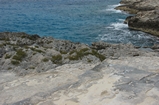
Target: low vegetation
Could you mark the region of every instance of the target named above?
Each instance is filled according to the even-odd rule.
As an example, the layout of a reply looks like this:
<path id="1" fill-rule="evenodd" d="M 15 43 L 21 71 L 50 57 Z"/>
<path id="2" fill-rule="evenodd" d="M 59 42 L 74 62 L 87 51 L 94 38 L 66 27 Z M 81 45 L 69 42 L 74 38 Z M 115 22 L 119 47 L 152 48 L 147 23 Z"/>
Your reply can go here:
<path id="1" fill-rule="evenodd" d="M 27 55 L 22 49 L 18 49 L 20 50 L 17 50 L 16 55 L 13 56 L 13 60 L 14 59 L 18 61 L 23 61 L 21 60 L 27 56 Z"/>
<path id="2" fill-rule="evenodd" d="M 45 52 L 39 49 L 33 48 L 31 47 L 30 49 L 33 51 L 41 53 L 43 53 Z"/>
<path id="3" fill-rule="evenodd" d="M 28 68 L 30 69 L 34 69 L 36 68 L 32 66 L 30 67 Z"/>
<path id="4" fill-rule="evenodd" d="M 50 60 L 47 58 L 42 59 L 43 62 L 48 62 Z"/>
<path id="5" fill-rule="evenodd" d="M 48 41 L 45 43 L 49 44 L 53 42 L 54 41 Z"/>
<path id="6" fill-rule="evenodd" d="M 37 35 L 32 35 L 28 36 L 27 34 L 22 32 L 21 34 L 21 38 L 26 38 L 32 40 L 38 40 L 36 39 L 41 38 Z"/>
<path id="7" fill-rule="evenodd" d="M 91 61 L 88 57 L 87 60 L 87 62 L 90 63 L 92 62 L 92 59 Z"/>
<path id="8" fill-rule="evenodd" d="M 89 54 L 90 53 L 86 51 L 90 50 L 88 48 L 84 48 L 78 51 L 76 50 L 74 50 L 69 53 L 70 57 L 69 55 L 69 60 L 80 60 L 85 56 Z"/>
<path id="9" fill-rule="evenodd" d="M 51 61 L 55 64 L 62 64 L 62 55 L 59 54 L 57 55 L 52 56 Z"/>
<path id="10" fill-rule="evenodd" d="M 12 60 L 11 63 L 14 65 L 19 65 L 20 63 L 20 62 L 16 60 Z"/>
<path id="11" fill-rule="evenodd" d="M 100 61 L 102 61 L 106 59 L 107 58 L 103 55 L 98 53 L 97 51 L 93 50 L 92 51 L 92 55 L 93 55 L 100 59 Z"/>
<path id="12" fill-rule="evenodd" d="M 1 37 L 0 40 L 6 41 L 10 41 L 10 39 L 5 37 Z"/>
<path id="13" fill-rule="evenodd" d="M 80 60 L 85 56 L 90 55 L 88 54 L 95 56 L 101 60 L 99 61 L 102 61 L 106 59 L 107 58 L 103 55 L 98 53 L 97 51 L 93 50 L 90 51 L 88 48 L 84 48 L 78 51 L 76 50 L 71 51 L 69 54 L 71 56 L 68 57 L 70 61 L 71 60 Z M 91 62 L 91 60 L 88 60 L 88 62 Z"/>
<path id="14" fill-rule="evenodd" d="M 0 48 L 4 46 L 4 44 L 0 44 Z"/>
<path id="15" fill-rule="evenodd" d="M 16 55 L 14 55 L 12 59 L 14 59 L 10 62 L 14 65 L 18 65 L 22 60 L 22 59 L 26 57 L 28 55 L 21 49 L 20 49 L 16 51 Z"/>
<path id="16" fill-rule="evenodd" d="M 61 49 L 60 53 L 63 54 L 67 54 L 67 52 L 66 51 L 62 51 Z"/>
<path id="17" fill-rule="evenodd" d="M 41 62 L 45 62 L 52 61 L 53 64 L 63 64 L 64 62 L 67 63 L 72 60 L 72 61 L 81 60 L 88 62 L 91 62 L 95 60 L 94 57 L 100 58 L 98 59 L 101 61 L 103 61 L 105 58 L 106 57 L 99 53 L 98 52 L 97 50 L 94 50 L 90 47 L 81 48 L 79 47 L 72 47 L 72 45 L 66 46 L 67 49 L 67 47 L 71 49 L 73 48 L 75 50 L 69 51 L 65 49 L 58 49 L 58 45 L 53 46 L 53 40 L 39 40 L 35 43 L 37 44 L 33 44 L 34 40 L 37 40 L 40 37 L 36 35 L 32 36 L 28 36 L 28 35 L 24 33 L 21 33 L 17 35 L 17 40 L 13 39 L 15 38 L 12 39 L 12 37 L 4 36 L 0 38 L 1 44 L 0 42 L 0 47 L 3 48 L 9 48 L 9 50 L 15 52 L 14 56 L 12 53 L 6 52 L 2 55 L 4 55 L 3 58 L 8 59 L 10 59 L 11 63 L 11 64 L 15 65 L 19 65 L 25 58 L 27 63 L 31 58 L 32 60 L 32 56 L 37 55 L 37 57 L 40 52 L 45 58 L 42 59 Z M 59 55 L 52 54 L 54 55 L 55 56 L 50 56 L 53 55 L 45 52 L 50 49 L 56 50 L 61 53 L 57 54 Z M 52 47 L 45 48 L 43 44 L 43 43 L 48 44 L 52 43 L 51 45 L 49 45 L 47 46 L 51 46 Z M 26 42 L 25 43 L 24 39 L 27 38 Z M 33 40 L 29 42 L 28 39 Z M 27 52 L 28 53 L 28 57 L 27 58 L 25 57 L 27 56 Z M 34 69 L 34 66 L 33 68 L 30 69 Z"/>
<path id="18" fill-rule="evenodd" d="M 6 54 L 5 59 L 7 59 L 11 58 L 12 55 Z"/>

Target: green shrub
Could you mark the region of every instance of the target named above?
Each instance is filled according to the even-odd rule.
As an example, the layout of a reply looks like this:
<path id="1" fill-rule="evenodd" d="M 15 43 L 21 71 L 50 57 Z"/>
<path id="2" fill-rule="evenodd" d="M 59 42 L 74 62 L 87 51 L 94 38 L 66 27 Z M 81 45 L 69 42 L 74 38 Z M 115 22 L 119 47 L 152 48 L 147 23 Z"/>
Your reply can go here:
<path id="1" fill-rule="evenodd" d="M 87 62 L 90 63 L 92 62 L 92 59 L 91 61 L 88 57 L 87 60 Z"/>
<path id="2" fill-rule="evenodd" d="M 53 42 L 54 41 L 48 41 L 45 43 L 49 44 Z"/>
<path id="3" fill-rule="evenodd" d="M 16 55 L 13 56 L 13 60 L 14 59 L 18 61 L 23 61 L 21 60 L 27 56 L 27 54 L 23 51 L 21 50 L 23 49 L 19 49 L 18 51 L 17 49 Z"/>
<path id="4" fill-rule="evenodd" d="M 39 38 L 41 38 L 37 35 L 28 35 L 25 33 L 20 33 L 24 35 L 21 35 L 21 38 L 26 38 L 31 40 L 35 40 Z"/>
<path id="5" fill-rule="evenodd" d="M 34 46 L 37 48 L 39 48 L 39 46 Z"/>
<path id="6" fill-rule="evenodd" d="M 4 44 L 0 44 L 0 48 L 4 46 Z"/>
<path id="7" fill-rule="evenodd" d="M 95 56 L 101 60 L 99 61 L 102 61 L 106 59 L 107 58 L 103 55 L 98 53 L 97 51 L 93 50 L 91 52 L 87 50 L 90 50 L 87 48 L 83 48 L 85 49 L 78 50 L 80 51 L 74 50 L 69 53 L 70 56 L 68 57 L 70 61 L 71 60 L 79 60 L 83 58 L 85 56 L 90 55 L 88 54 Z M 88 62 L 91 62 L 91 60 L 88 60 Z M 72 55 L 73 53 L 74 55 Z M 75 53 L 76 54 L 74 54 L 74 53 Z"/>
<path id="8" fill-rule="evenodd" d="M 8 70 L 11 70 L 12 68 L 13 67 L 8 67 Z"/>
<path id="9" fill-rule="evenodd" d="M 69 56 L 69 58 L 68 56 L 69 60 L 79 60 L 79 57 L 75 55 L 76 56 Z"/>
<path id="10" fill-rule="evenodd" d="M 10 41 L 10 39 L 5 37 L 4 38 L 0 38 L 0 40 L 9 41 Z"/>
<path id="11" fill-rule="evenodd" d="M 21 38 L 27 38 L 27 36 L 23 35 L 22 34 Z"/>
<path id="12" fill-rule="evenodd" d="M 41 60 L 44 62 L 48 62 L 50 60 L 46 58 L 45 58 Z"/>
<path id="13" fill-rule="evenodd" d="M 44 51 L 34 48 L 29 48 L 33 51 L 35 51 L 40 53 L 44 53 Z"/>
<path id="14" fill-rule="evenodd" d="M 83 59 L 81 58 L 91 53 L 87 52 L 89 49 L 88 48 L 84 48 L 78 51 L 76 50 L 71 51 L 69 54 L 71 56 L 68 57 L 70 61 L 71 60 L 76 60 Z M 74 53 L 75 53 L 75 55 L 71 55 Z"/>
<path id="15" fill-rule="evenodd" d="M 10 41 L 10 39 L 9 38 L 5 38 L 5 41 Z"/>
<path id="16" fill-rule="evenodd" d="M 73 50 L 69 52 L 69 55 L 71 55 L 76 52 L 77 52 L 77 50 Z"/>
<path id="17" fill-rule="evenodd" d="M 84 48 L 79 51 L 81 52 L 85 52 L 89 50 L 88 48 Z"/>
<path id="18" fill-rule="evenodd" d="M 27 45 L 24 46 L 25 49 L 29 49 L 29 46 Z"/>
<path id="19" fill-rule="evenodd" d="M 62 64 L 62 57 L 59 53 L 58 55 L 52 56 L 52 57 L 51 61 L 56 64 Z"/>
<path id="20" fill-rule="evenodd" d="M 62 51 L 61 49 L 60 53 L 63 54 L 67 54 L 67 52 L 66 51 Z"/>
<path id="21" fill-rule="evenodd" d="M 18 47 L 19 46 L 13 46 L 13 50 L 16 51 L 17 51 Z"/>
<path id="22" fill-rule="evenodd" d="M 34 52 L 33 55 L 38 54 Z"/>
<path id="23" fill-rule="evenodd" d="M 20 62 L 16 60 L 12 60 L 11 63 L 14 65 L 19 65 L 20 63 Z"/>
<path id="24" fill-rule="evenodd" d="M 6 54 L 5 59 L 9 59 L 12 55 Z"/>
<path id="25" fill-rule="evenodd" d="M 30 69 L 34 69 L 36 68 L 32 66 L 30 67 L 28 68 Z"/>
<path id="26" fill-rule="evenodd" d="M 97 51 L 93 50 L 92 51 L 92 55 L 93 55 L 100 59 L 100 61 L 102 61 L 106 59 L 106 57 L 105 56 L 98 53 Z"/>

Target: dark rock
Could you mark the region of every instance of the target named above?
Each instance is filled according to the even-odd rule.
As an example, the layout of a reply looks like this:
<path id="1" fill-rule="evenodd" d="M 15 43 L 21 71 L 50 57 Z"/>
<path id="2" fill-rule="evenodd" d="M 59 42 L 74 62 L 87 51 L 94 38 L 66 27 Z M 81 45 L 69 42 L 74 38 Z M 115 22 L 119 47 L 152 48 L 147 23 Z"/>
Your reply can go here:
<path id="1" fill-rule="evenodd" d="M 99 50 L 104 49 L 111 46 L 110 45 L 110 44 L 103 42 L 96 42 L 92 43 L 92 46 L 90 46 L 94 49 Z"/>
<path id="2" fill-rule="evenodd" d="M 115 8 L 121 10 L 128 12 L 132 14 L 136 14 L 137 15 L 127 17 L 124 23 L 127 23 L 129 27 L 129 28 L 142 31 L 145 32 L 155 35 L 159 36 L 159 10 L 158 6 L 159 4 L 158 0 L 121 0 L 121 3 L 125 5 L 122 5 L 118 7 Z"/>
<path id="3" fill-rule="evenodd" d="M 159 49 L 159 45 L 157 44 L 156 44 L 150 48 L 154 49 Z"/>

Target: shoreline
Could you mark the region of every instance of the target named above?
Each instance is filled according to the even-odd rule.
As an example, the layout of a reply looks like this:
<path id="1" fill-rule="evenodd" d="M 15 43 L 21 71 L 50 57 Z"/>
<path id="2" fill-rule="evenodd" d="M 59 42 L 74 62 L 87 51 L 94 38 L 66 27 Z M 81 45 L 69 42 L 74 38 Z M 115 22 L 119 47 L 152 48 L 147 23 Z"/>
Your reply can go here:
<path id="1" fill-rule="evenodd" d="M 71 64 L 80 62 L 87 63 L 92 63 L 94 64 L 99 63 L 107 59 L 117 59 L 121 57 L 130 57 L 141 56 L 145 56 L 149 54 L 149 52 L 151 56 L 151 53 L 155 55 L 159 48 L 159 46 L 155 45 L 151 47 L 143 48 L 138 47 L 131 44 L 111 44 L 104 42 L 95 42 L 90 45 L 85 44 L 81 43 L 74 43 L 70 41 L 64 40 L 55 39 L 51 37 L 41 37 L 38 35 L 31 35 L 21 32 L 22 33 L 6 32 L 2 32 L 4 33 L 0 33 L 0 63 L 1 65 L 0 70 L 2 70 L 6 71 L 10 70 L 14 71 L 18 75 L 26 75 L 32 73 L 36 73 L 45 72 L 51 68 L 55 68 L 64 64 Z"/>
<path id="2" fill-rule="evenodd" d="M 128 24 L 129 28 L 132 29 L 142 31 L 150 34 L 155 36 L 159 36 L 159 18 L 158 20 L 159 14 L 159 6 L 158 8 L 159 2 L 156 0 L 137 0 L 139 1 L 135 0 L 121 0 L 121 2 L 120 2 L 122 5 L 115 8 L 115 9 L 124 11 L 129 13 L 130 14 L 134 14 L 134 16 L 131 16 L 127 17 L 124 23 Z"/>
<path id="3" fill-rule="evenodd" d="M 76 43 L 66 40 L 55 39 L 52 37 L 41 37 L 38 35 L 30 35 L 26 33 L 20 32 L 2 32 L 0 35 L 0 98 L 0 105 L 61 105 L 102 105 L 106 103 L 109 105 L 157 105 L 159 102 L 159 62 L 159 45 L 155 45 L 151 47 L 144 48 L 135 46 L 131 44 L 112 44 L 104 42 L 94 42 L 90 45 L 85 44 L 81 43 Z M 129 24 L 129 21 L 134 17 L 129 17 L 127 20 Z"/>
<path id="4" fill-rule="evenodd" d="M 137 48 L 130 44 L 111 44 L 104 42 L 96 42 L 89 46 L 85 44 L 79 43 L 74 43 L 70 41 L 64 40 L 58 40 L 51 37 L 40 37 L 37 35 L 29 35 L 25 33 L 15 33 L 5 32 L 0 34 L 0 101 L 0 105 L 23 105 L 27 104 L 32 105 L 103 105 L 105 102 L 108 105 L 155 105 L 159 103 L 159 93 L 159 85 L 158 81 L 159 75 L 159 52 L 159 46 L 155 46 L 151 48 Z"/>

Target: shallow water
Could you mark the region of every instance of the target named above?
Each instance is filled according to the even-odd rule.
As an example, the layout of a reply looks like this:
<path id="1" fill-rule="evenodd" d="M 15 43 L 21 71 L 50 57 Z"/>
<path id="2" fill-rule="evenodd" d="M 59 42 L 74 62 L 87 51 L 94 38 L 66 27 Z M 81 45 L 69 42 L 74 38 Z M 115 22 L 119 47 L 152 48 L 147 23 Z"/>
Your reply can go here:
<path id="1" fill-rule="evenodd" d="M 157 38 L 145 33 L 139 31 L 135 31 L 129 30 L 127 25 L 123 23 L 124 19 L 129 15 L 113 8 L 119 5 L 120 0 L 24 0 L 0 0 L 0 32 L 8 31 L 15 32 L 25 32 L 29 34 L 37 34 L 41 36 L 53 36 L 54 38 L 70 40 L 74 42 L 80 42 L 90 44 L 95 41 L 104 41 L 112 43 L 131 43 L 137 46 L 150 46 L 154 44 L 159 42 Z"/>

